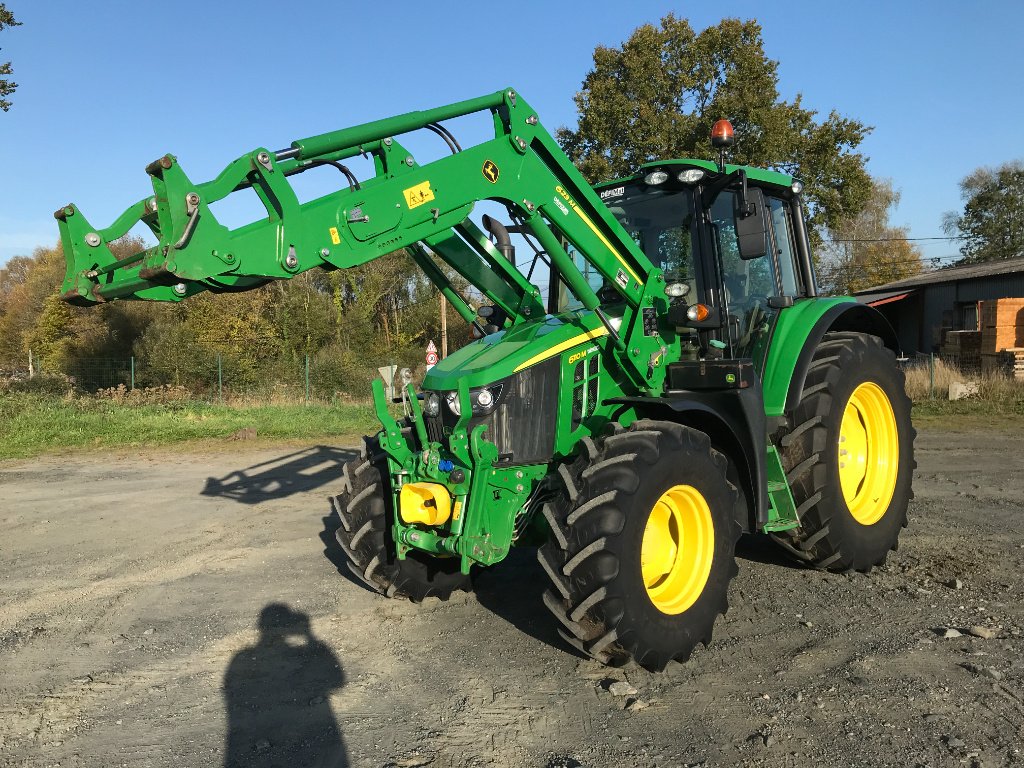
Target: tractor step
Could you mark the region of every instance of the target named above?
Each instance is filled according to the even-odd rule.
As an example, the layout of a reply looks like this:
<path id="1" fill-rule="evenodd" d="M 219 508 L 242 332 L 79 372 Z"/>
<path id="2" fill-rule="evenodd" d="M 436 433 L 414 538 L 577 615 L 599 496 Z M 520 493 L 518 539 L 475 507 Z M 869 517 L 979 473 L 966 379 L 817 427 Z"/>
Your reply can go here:
<path id="1" fill-rule="evenodd" d="M 769 520 L 764 526 L 764 532 L 774 532 L 792 529 L 800 525 L 796 508 L 777 449 L 774 445 L 769 444 L 767 450 L 767 473 L 768 477 L 767 488 L 771 506 L 769 510 Z"/>

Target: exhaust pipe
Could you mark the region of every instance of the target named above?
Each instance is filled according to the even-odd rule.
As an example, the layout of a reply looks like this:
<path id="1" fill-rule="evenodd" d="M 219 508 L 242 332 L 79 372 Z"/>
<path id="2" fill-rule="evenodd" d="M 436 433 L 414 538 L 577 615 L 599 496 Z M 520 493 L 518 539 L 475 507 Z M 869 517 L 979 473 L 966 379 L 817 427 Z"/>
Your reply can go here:
<path id="1" fill-rule="evenodd" d="M 482 224 L 485 230 L 496 239 L 496 247 L 500 254 L 508 261 L 514 265 L 515 261 L 515 249 L 511 242 L 507 228 L 499 221 L 486 214 L 482 215 Z"/>

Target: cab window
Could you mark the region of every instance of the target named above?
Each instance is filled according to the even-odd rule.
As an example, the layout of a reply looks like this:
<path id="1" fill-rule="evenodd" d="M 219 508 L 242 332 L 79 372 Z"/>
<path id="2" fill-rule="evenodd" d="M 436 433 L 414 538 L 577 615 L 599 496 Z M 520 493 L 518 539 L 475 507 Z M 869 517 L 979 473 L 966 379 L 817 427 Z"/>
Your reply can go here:
<path id="1" fill-rule="evenodd" d="M 781 199 L 769 197 L 768 201 L 774 238 L 775 252 L 778 264 L 782 295 L 787 296 L 797 296 L 802 294 L 797 267 L 796 252 L 790 205 Z"/>

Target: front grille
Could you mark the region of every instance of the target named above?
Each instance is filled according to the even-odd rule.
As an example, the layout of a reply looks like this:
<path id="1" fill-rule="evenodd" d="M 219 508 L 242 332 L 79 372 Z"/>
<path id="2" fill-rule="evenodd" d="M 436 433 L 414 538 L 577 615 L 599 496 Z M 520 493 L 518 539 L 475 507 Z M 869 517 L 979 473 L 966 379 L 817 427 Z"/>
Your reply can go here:
<path id="1" fill-rule="evenodd" d="M 587 359 L 582 360 L 575 366 L 574 375 L 571 429 L 575 431 L 580 427 L 584 419 L 592 415 L 596 409 L 598 394 L 598 386 L 599 358 L 598 354 L 593 354 Z"/>
<path id="2" fill-rule="evenodd" d="M 432 442 L 443 442 L 445 438 L 443 427 L 442 419 L 439 414 L 438 416 L 425 416 L 425 420 L 428 439 Z M 447 407 L 442 403 L 441 408 Z"/>
<path id="3" fill-rule="evenodd" d="M 495 444 L 499 454 L 498 462 L 506 464 L 523 464 L 544 462 L 550 459 L 553 453 L 557 412 L 560 359 L 556 357 L 526 369 L 503 381 L 495 409 L 490 414 L 471 418 L 468 429 L 470 433 L 479 423 L 487 426 L 486 439 Z M 447 403 L 442 402 L 439 416 L 425 418 L 429 440 L 445 444 L 458 418 L 448 410 Z"/>

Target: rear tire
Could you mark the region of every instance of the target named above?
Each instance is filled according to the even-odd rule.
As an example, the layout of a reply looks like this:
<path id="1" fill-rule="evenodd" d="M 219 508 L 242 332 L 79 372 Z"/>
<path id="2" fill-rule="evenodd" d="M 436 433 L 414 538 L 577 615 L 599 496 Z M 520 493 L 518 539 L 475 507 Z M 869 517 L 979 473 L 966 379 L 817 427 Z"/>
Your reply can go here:
<path id="1" fill-rule="evenodd" d="M 409 552 L 403 561 L 397 558 L 391 531 L 393 526 L 392 495 L 387 481 L 388 471 L 386 459 L 375 438 L 367 437 L 360 457 L 346 463 L 343 467 L 345 490 L 331 501 L 341 523 L 336 532 L 336 538 L 347 558 L 350 571 L 372 589 L 389 597 L 406 597 L 416 603 L 432 596 L 447 601 L 455 590 L 471 590 L 471 578 L 461 573 L 459 559 L 434 557 L 414 550 Z"/>
<path id="2" fill-rule="evenodd" d="M 583 440 L 584 456 L 558 469 L 564 490 L 543 511 L 552 533 L 537 555 L 554 588 L 544 593 L 544 602 L 562 625 L 562 636 L 577 649 L 606 664 L 621 665 L 632 659 L 648 670 L 660 671 L 672 660 L 686 661 L 698 643 L 709 644 L 715 619 L 727 610 L 727 588 L 737 569 L 733 551 L 741 530 L 733 515 L 737 489 L 726 479 L 727 461 L 701 432 L 671 422 L 641 421 L 599 443 Z"/>
<path id="3" fill-rule="evenodd" d="M 885 562 L 888 552 L 897 548 L 899 532 L 907 525 L 907 506 L 912 497 L 913 443 L 916 433 L 911 424 L 911 403 L 905 392 L 904 377 L 892 353 L 878 337 L 859 333 L 828 333 L 814 352 L 801 399 L 793 415 L 794 428 L 781 440 L 783 462 L 802 526 L 773 536 L 791 554 L 815 567 L 838 571 L 866 571 Z"/>

